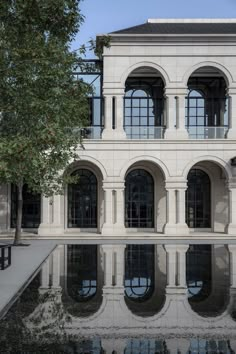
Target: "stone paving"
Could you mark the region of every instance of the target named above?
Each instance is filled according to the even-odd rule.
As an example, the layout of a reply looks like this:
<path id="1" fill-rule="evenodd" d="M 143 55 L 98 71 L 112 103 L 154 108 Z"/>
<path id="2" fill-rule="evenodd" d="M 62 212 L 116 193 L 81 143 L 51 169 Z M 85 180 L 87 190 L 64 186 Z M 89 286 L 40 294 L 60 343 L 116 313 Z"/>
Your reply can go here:
<path id="1" fill-rule="evenodd" d="M 56 246 L 56 241 L 41 241 L 24 241 L 23 240 L 24 244 L 29 244 L 29 246 L 24 246 L 12 247 L 12 262 L 11 266 L 4 270 L 0 270 L 0 318 L 5 314 L 19 295 L 25 288 L 34 275 L 35 275 L 44 261 Z M 1 243 L 5 243 L 8 244 L 13 242 L 11 241 L 9 242 L 1 240 Z"/>

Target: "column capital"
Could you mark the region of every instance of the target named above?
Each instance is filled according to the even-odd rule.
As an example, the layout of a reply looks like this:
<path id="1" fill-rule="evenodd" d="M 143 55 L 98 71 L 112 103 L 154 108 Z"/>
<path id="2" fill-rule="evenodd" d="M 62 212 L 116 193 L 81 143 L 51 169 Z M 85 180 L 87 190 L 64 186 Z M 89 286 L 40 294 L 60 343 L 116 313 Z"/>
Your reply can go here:
<path id="1" fill-rule="evenodd" d="M 164 93 L 166 96 L 173 95 L 177 97 L 177 96 L 181 96 L 182 95 L 187 96 L 188 92 L 188 88 L 185 86 L 181 86 L 179 87 L 175 85 L 176 86 L 167 86 L 165 89 Z"/>
<path id="2" fill-rule="evenodd" d="M 183 189 L 186 190 L 187 188 L 187 180 L 182 180 L 177 178 L 173 178 L 173 179 L 166 180 L 165 182 L 165 186 L 166 190 L 171 189 L 175 189 L 175 190 L 179 189 Z"/>
<path id="3" fill-rule="evenodd" d="M 232 95 L 236 95 L 236 86 L 234 87 L 235 86 L 231 86 L 226 89 L 226 94 L 230 96 Z"/>
<path id="4" fill-rule="evenodd" d="M 236 187 L 236 177 L 234 177 L 230 178 L 227 182 L 226 180 L 226 185 L 228 188 L 229 189 L 235 189 Z"/>
<path id="5" fill-rule="evenodd" d="M 125 188 L 125 181 L 119 181 L 115 182 L 117 181 L 106 179 L 108 180 L 103 180 L 103 184 L 102 186 L 103 190 L 110 190 L 108 189 L 117 190 L 124 190 Z"/>

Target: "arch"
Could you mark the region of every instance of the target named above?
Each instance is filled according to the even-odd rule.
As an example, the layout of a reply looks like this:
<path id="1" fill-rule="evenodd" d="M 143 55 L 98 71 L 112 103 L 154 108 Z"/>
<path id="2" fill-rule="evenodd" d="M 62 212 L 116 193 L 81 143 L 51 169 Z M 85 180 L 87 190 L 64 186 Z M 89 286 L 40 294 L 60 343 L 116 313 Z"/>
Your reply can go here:
<path id="1" fill-rule="evenodd" d="M 194 165 L 200 162 L 204 162 L 207 161 L 215 163 L 224 171 L 227 179 L 229 179 L 232 177 L 232 173 L 229 165 L 222 159 L 215 156 L 207 155 L 209 156 L 201 156 L 194 158 L 190 161 L 189 160 L 188 164 L 184 167 L 182 176 L 187 180 L 187 177 L 189 172 Z"/>
<path id="2" fill-rule="evenodd" d="M 167 73 L 162 67 L 155 63 L 147 61 L 142 61 L 132 65 L 125 69 L 125 70 L 121 75 L 120 80 L 123 87 L 124 89 L 126 80 L 131 73 L 136 69 L 143 67 L 148 67 L 152 68 L 160 73 L 165 85 L 166 86 L 170 81 L 169 77 Z"/>
<path id="3" fill-rule="evenodd" d="M 102 163 L 98 160 L 90 156 L 86 155 L 81 155 L 79 158 L 79 160 L 72 162 L 69 166 L 67 170 L 69 170 L 70 173 L 74 171 L 79 168 L 82 168 L 82 166 L 88 165 L 89 169 L 91 169 L 95 174 L 97 178 L 99 178 L 99 174 L 101 175 L 101 179 L 103 180 L 107 177 L 107 173 L 105 168 Z"/>
<path id="4" fill-rule="evenodd" d="M 119 174 L 122 180 L 124 180 L 128 170 L 136 163 L 140 163 L 144 162 L 146 163 L 148 162 L 153 164 L 160 169 L 163 175 L 165 180 L 168 179 L 168 178 L 170 175 L 169 171 L 165 164 L 160 160 L 152 156 L 142 155 L 133 158 L 126 162 L 125 163 L 121 169 Z"/>
<path id="5" fill-rule="evenodd" d="M 232 84 L 233 80 L 232 74 L 229 71 L 226 67 L 221 64 L 217 62 L 211 61 L 202 61 L 204 62 L 200 62 L 192 66 L 184 73 L 182 81 L 185 85 L 186 86 L 187 86 L 190 76 L 197 70 L 203 67 L 209 66 L 212 67 L 216 68 L 221 71 L 221 72 L 223 76 L 226 81 L 227 86 L 229 86 Z"/>

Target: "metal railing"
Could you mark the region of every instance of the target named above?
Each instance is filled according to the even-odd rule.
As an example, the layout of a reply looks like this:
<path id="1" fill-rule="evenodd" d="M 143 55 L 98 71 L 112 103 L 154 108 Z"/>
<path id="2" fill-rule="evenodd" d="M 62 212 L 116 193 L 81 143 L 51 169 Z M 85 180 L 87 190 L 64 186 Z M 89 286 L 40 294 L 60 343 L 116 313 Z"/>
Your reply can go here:
<path id="1" fill-rule="evenodd" d="M 186 127 L 188 131 L 190 140 L 191 139 L 224 139 L 227 137 L 226 134 L 228 130 L 228 127 L 222 127 L 202 126 L 188 126 L 190 127 Z"/>
<path id="2" fill-rule="evenodd" d="M 152 126 L 125 126 L 124 128 L 128 139 L 163 139 L 164 137 L 164 135 L 165 127 L 161 126 L 156 127 Z"/>
<path id="3" fill-rule="evenodd" d="M 4 270 L 5 269 L 11 265 L 11 245 L 4 245 L 0 244 L 0 270 Z"/>

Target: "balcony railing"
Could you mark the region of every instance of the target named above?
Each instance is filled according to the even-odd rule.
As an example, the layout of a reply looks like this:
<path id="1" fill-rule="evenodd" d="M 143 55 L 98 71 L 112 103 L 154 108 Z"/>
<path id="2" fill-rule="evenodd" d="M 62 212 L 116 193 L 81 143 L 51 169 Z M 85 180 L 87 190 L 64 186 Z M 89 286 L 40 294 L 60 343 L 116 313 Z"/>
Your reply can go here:
<path id="1" fill-rule="evenodd" d="M 202 126 L 188 126 L 187 129 L 189 134 L 189 138 L 192 139 L 224 139 L 226 138 L 226 134 L 228 130 L 228 127 L 224 127 Z"/>
<path id="2" fill-rule="evenodd" d="M 80 130 L 82 139 L 101 139 L 102 137 L 102 135 L 103 127 L 99 126 L 91 126 L 89 127 L 81 128 Z"/>
<path id="3" fill-rule="evenodd" d="M 124 127 L 126 134 L 127 138 L 130 139 L 163 139 L 164 137 L 164 135 L 165 127 L 161 126 L 157 127 L 149 126 L 128 126 Z"/>

